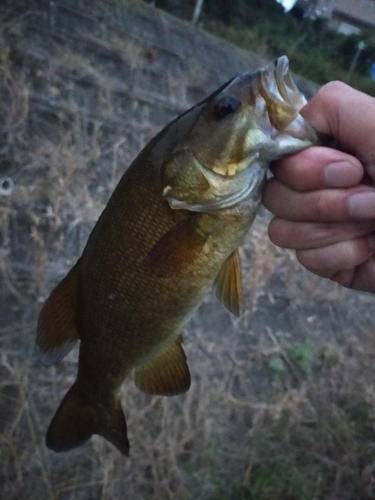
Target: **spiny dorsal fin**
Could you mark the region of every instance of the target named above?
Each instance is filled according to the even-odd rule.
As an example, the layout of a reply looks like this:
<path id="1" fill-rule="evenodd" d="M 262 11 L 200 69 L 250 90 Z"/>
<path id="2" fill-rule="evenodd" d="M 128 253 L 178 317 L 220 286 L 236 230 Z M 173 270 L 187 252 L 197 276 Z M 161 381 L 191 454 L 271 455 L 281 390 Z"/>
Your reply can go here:
<path id="1" fill-rule="evenodd" d="M 224 264 L 215 280 L 213 287 L 214 294 L 227 310 L 236 316 L 240 316 L 242 294 L 241 277 L 241 268 L 238 250 L 235 250 L 228 258 Z"/>
<path id="2" fill-rule="evenodd" d="M 189 389 L 191 381 L 189 369 L 186 360 L 186 356 L 182 347 L 182 336 L 180 335 L 177 339 L 169 344 L 158 354 L 138 369 L 135 374 L 135 385 L 142 391 L 148 394 L 155 395 L 162 395 L 171 396 L 183 393 Z"/>
<path id="3" fill-rule="evenodd" d="M 76 322 L 77 296 L 77 287 L 79 272 L 79 260 L 63 280 L 62 280 L 52 292 L 45 303 L 40 313 L 38 321 L 36 343 L 38 350 L 38 358 L 41 363 L 47 366 L 56 363 L 67 355 L 79 338 Z"/>

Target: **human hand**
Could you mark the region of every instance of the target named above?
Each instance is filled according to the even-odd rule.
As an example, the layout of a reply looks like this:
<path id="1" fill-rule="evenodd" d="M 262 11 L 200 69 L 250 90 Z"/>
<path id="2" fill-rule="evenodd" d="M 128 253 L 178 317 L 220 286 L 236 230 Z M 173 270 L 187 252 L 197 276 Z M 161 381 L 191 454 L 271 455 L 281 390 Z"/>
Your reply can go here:
<path id="1" fill-rule="evenodd" d="M 295 249 L 299 262 L 317 275 L 331 279 L 346 287 L 375 293 L 375 99 L 340 82 L 331 82 L 321 88 L 300 113 L 318 130 L 333 136 L 345 152 L 323 147 L 313 147 L 280 160 L 271 167 L 274 177 L 267 182 L 263 195 L 263 204 L 276 216 L 269 225 L 269 238 L 278 246 Z M 370 184 L 363 184 L 364 175 L 370 179 Z"/>

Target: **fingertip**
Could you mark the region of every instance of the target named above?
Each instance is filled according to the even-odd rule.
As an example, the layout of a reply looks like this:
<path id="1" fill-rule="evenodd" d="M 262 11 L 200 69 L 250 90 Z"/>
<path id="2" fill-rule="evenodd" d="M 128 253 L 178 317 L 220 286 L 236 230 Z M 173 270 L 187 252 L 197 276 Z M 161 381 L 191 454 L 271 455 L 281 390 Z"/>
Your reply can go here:
<path id="1" fill-rule="evenodd" d="M 364 174 L 364 168 L 358 159 L 348 154 L 338 150 L 330 148 L 318 146 L 314 146 L 296 154 L 285 157 L 276 162 L 272 166 L 271 171 L 278 180 L 292 189 L 302 192 L 310 191 L 327 188 L 342 188 L 354 186 L 360 183 Z"/>
<path id="2" fill-rule="evenodd" d="M 300 240 L 298 228 L 293 222 L 285 220 L 279 217 L 274 217 L 269 224 L 268 229 L 268 234 L 271 242 L 275 245 L 282 248 L 297 249 L 300 245 Z"/>
<path id="3" fill-rule="evenodd" d="M 360 162 L 353 157 L 350 161 L 346 160 L 342 161 L 342 160 L 330 163 L 324 168 L 324 182 L 327 187 L 340 188 L 350 187 L 359 184 L 362 179 L 364 171 Z"/>
<path id="4" fill-rule="evenodd" d="M 375 191 L 362 191 L 356 192 L 349 197 L 348 202 L 348 211 L 351 218 L 356 219 L 375 219 Z"/>
<path id="5" fill-rule="evenodd" d="M 278 217 L 273 217 L 270 222 L 268 226 L 268 235 L 272 243 L 278 246 L 278 221 L 277 223 Z"/>

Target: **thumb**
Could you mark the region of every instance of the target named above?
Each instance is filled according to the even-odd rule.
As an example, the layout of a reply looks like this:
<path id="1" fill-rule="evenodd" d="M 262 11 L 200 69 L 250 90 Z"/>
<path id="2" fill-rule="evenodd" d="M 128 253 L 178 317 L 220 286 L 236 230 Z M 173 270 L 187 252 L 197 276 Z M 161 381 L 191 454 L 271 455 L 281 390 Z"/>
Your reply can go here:
<path id="1" fill-rule="evenodd" d="M 323 86 L 301 111 L 304 118 L 319 131 L 333 136 L 338 142 L 342 150 L 355 156 L 362 162 L 367 173 L 375 180 L 375 99 L 339 81 L 334 81 Z"/>

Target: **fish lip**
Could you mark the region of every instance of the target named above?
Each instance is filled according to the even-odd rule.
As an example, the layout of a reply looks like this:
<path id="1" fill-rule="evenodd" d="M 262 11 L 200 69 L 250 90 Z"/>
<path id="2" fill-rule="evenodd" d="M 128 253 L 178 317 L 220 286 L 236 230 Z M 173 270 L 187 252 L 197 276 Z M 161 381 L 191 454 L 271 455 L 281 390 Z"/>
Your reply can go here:
<path id="1" fill-rule="evenodd" d="M 274 63 L 276 72 L 281 72 L 282 76 L 284 76 L 288 73 L 289 69 L 289 60 L 287 56 L 286 55 L 282 55 L 276 59 Z"/>
<path id="2" fill-rule="evenodd" d="M 287 87 L 286 78 L 289 73 L 289 62 L 288 57 L 284 55 L 275 60 L 274 67 L 274 80 L 280 95 L 282 99 L 286 102 L 291 103 L 288 95 L 288 91 Z M 292 90 L 298 90 L 296 89 L 289 89 Z"/>
<path id="3" fill-rule="evenodd" d="M 291 73 L 289 69 L 289 59 L 285 54 L 275 60 L 274 65 L 274 70 L 275 80 L 278 87 L 279 91 L 285 102 L 287 102 L 293 106 L 298 113 L 307 102 L 306 98 L 298 88 L 292 77 Z"/>
<path id="4" fill-rule="evenodd" d="M 277 87 L 280 94 L 284 101 L 291 103 L 289 96 L 290 91 L 300 93 L 297 87 L 293 81 L 290 75 L 289 68 L 289 60 L 286 55 L 282 55 L 274 61 L 273 76 Z"/>
<path id="5" fill-rule="evenodd" d="M 280 77 L 280 80 L 276 83 L 282 83 L 284 87 L 280 90 L 284 90 L 287 86 L 291 90 L 299 92 L 298 88 L 290 77 L 289 66 L 289 60 L 286 55 L 282 55 L 274 61 L 274 69 L 275 77 Z"/>
<path id="6" fill-rule="evenodd" d="M 301 109 L 307 104 L 307 100 L 304 95 L 299 89 L 296 84 L 289 69 L 289 60 L 284 54 L 274 61 L 275 69 L 275 79 L 280 91 L 280 94 L 284 97 L 284 101 L 291 105 L 296 111 L 296 117 L 285 128 L 282 132 L 296 139 L 299 139 L 306 144 L 305 147 L 318 143 L 318 137 L 315 130 L 300 114 Z M 282 139 L 279 133 L 279 143 Z M 303 148 L 302 143 L 301 144 L 301 148 Z"/>
<path id="7" fill-rule="evenodd" d="M 270 121 L 270 127 L 265 131 L 276 143 L 280 143 L 283 139 L 284 135 L 306 142 L 305 146 L 301 143 L 301 149 L 317 143 L 317 136 L 315 131 L 311 125 L 302 118 L 300 111 L 307 103 L 305 96 L 298 88 L 294 81 L 289 69 L 289 61 L 287 55 L 282 55 L 271 64 L 260 71 L 259 84 L 259 90 L 266 104 L 268 117 Z M 274 109 L 278 107 L 283 110 L 279 118 L 278 113 L 274 113 Z M 292 152 L 296 150 L 292 148 Z"/>

